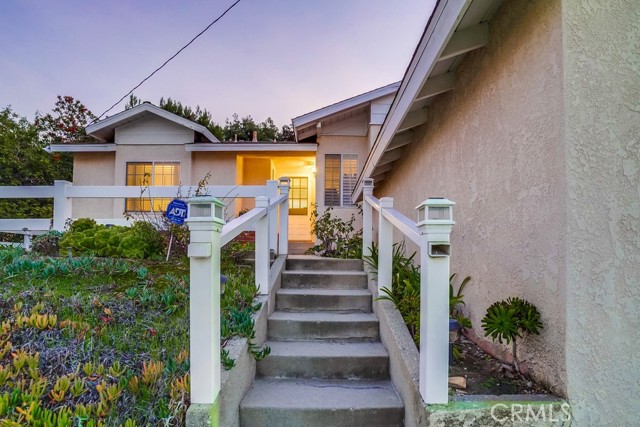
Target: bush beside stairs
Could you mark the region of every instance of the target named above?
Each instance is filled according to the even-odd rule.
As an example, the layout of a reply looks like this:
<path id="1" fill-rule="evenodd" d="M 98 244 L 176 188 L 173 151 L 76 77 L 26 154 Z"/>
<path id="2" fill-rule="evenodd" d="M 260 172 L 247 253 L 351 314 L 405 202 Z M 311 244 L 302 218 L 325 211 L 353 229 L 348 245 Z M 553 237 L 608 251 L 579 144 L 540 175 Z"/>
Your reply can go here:
<path id="1" fill-rule="evenodd" d="M 256 378 L 240 405 L 240 425 L 244 427 L 331 426 L 402 426 L 404 414 L 403 403 L 389 378 L 389 356 L 379 339 L 378 319 L 372 311 L 372 295 L 367 288 L 367 281 L 361 260 L 344 260 L 305 256 L 288 256 L 286 269 L 282 274 L 282 288 L 276 292 L 276 309 L 268 319 L 268 343 L 272 353 L 258 364 Z"/>

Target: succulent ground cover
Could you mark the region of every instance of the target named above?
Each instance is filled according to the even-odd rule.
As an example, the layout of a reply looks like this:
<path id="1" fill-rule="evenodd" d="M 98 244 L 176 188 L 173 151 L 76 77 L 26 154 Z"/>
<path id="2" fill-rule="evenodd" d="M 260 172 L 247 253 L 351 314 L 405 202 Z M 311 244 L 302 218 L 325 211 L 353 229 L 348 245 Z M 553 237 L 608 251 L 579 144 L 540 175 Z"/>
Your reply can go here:
<path id="1" fill-rule="evenodd" d="M 19 249 L 0 249 L 0 426 L 70 427 L 75 426 L 182 426 L 189 401 L 188 258 L 182 258 L 166 263 L 162 261 L 83 257 L 44 257 L 25 253 Z M 225 272 L 229 278 L 222 300 L 223 342 L 237 335 L 252 338 L 253 322 L 250 315 L 260 307 L 253 302 L 257 293 L 252 269 L 236 268 Z M 259 358 L 269 351 L 253 348 Z M 225 262 L 226 268 L 232 268 L 234 262 Z M 226 366 L 234 364 L 226 357 Z"/>

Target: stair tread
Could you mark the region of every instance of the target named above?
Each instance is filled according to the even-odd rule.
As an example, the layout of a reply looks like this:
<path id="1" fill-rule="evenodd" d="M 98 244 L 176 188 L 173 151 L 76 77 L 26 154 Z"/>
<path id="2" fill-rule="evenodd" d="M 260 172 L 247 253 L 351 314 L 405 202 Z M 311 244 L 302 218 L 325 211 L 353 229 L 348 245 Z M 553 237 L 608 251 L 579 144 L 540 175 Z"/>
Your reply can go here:
<path id="1" fill-rule="evenodd" d="M 366 358 L 375 357 L 388 357 L 388 353 L 384 347 L 380 342 L 341 342 L 319 341 L 269 341 L 265 344 L 272 348 L 269 357 L 279 357 L 325 358 L 348 357 L 362 357 Z"/>
<path id="2" fill-rule="evenodd" d="M 269 316 L 269 320 L 294 321 L 319 322 L 363 322 L 378 321 L 377 316 L 373 313 L 352 312 L 346 313 L 337 312 L 319 311 L 291 312 L 287 311 L 275 311 Z"/>
<path id="3" fill-rule="evenodd" d="M 257 378 L 241 403 L 241 407 L 246 408 L 320 409 L 338 410 L 345 409 L 351 410 L 364 409 L 403 409 L 403 404 L 397 392 L 390 381 L 362 380 L 332 380 L 310 379 L 287 379 Z"/>
<path id="4" fill-rule="evenodd" d="M 290 275 L 337 275 L 360 276 L 366 276 L 365 272 L 361 270 L 284 270 L 281 274 Z"/>
<path id="5" fill-rule="evenodd" d="M 367 289 L 355 289 L 333 288 L 281 288 L 275 293 L 278 295 L 307 295 L 312 296 L 316 295 L 321 296 L 371 296 L 371 292 Z"/>

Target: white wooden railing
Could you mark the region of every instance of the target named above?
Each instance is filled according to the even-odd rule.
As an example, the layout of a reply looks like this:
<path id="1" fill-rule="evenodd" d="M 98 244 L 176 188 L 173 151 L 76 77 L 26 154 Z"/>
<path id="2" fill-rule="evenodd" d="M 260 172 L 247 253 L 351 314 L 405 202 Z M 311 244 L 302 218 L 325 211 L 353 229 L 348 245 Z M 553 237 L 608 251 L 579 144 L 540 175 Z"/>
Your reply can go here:
<path id="1" fill-rule="evenodd" d="M 453 223 L 452 216 L 453 202 L 445 199 L 427 199 L 416 208 L 418 212 L 418 223 L 414 222 L 393 208 L 393 199 L 387 197 L 379 199 L 373 196 L 373 179 L 365 177 L 363 184 L 363 255 L 370 255 L 373 239 L 373 210 L 378 211 L 378 265 L 377 278 L 379 295 L 383 295 L 381 288 L 392 289 L 392 269 L 393 235 L 394 227 L 419 247 L 420 257 L 420 359 L 419 390 L 426 404 L 446 404 L 448 400 L 448 369 L 449 347 L 448 343 L 449 323 L 449 276 L 450 234 Z"/>

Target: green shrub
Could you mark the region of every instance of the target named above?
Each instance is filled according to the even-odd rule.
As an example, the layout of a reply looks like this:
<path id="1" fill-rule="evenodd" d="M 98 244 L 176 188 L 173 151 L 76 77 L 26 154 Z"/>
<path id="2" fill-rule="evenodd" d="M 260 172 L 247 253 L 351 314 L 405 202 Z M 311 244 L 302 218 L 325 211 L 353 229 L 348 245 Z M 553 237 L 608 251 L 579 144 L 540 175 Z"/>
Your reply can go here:
<path id="1" fill-rule="evenodd" d="M 147 222 L 135 222 L 131 227 L 98 225 L 91 219 L 79 219 L 71 224 L 69 231 L 62 236 L 59 243 L 61 253 L 64 254 L 70 250 L 73 255 L 96 255 L 104 257 L 120 257 L 138 259 L 145 259 L 160 256 L 164 250 L 164 240 L 160 232 Z"/>
<path id="2" fill-rule="evenodd" d="M 319 243 L 306 252 L 324 257 L 359 259 L 362 258 L 362 230 L 356 231 L 354 227 L 355 219 L 355 215 L 352 214 L 350 219 L 345 221 L 332 215 L 332 206 L 327 207 L 321 215 L 318 211 L 316 204 L 312 213 L 312 231 Z"/>

